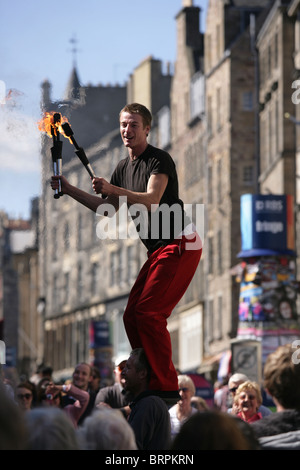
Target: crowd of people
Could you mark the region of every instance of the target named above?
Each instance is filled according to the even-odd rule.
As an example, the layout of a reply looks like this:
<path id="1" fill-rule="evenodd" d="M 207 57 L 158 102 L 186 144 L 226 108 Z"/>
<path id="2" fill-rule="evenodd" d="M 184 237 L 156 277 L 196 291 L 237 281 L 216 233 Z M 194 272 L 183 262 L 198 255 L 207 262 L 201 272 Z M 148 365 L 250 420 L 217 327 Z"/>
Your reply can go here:
<path id="1" fill-rule="evenodd" d="M 221 410 L 223 400 L 219 400 L 219 393 L 215 393 L 216 403 L 211 408 L 202 397 L 197 397 L 194 383 L 189 375 L 179 373 L 178 378 L 180 400 L 172 406 L 151 391 L 149 387 L 151 368 L 143 348 L 134 348 L 127 359 L 116 359 L 114 371 L 114 385 L 102 387 L 100 372 L 87 363 L 78 364 L 74 369 L 72 379 L 62 384 L 54 383 L 51 368 L 44 369 L 28 380 L 23 380 L 15 386 L 9 383 L 2 369 L 0 388 L 0 450 L 7 450 L 160 450 L 233 450 L 300 449 L 300 364 L 293 360 L 294 348 L 288 344 L 280 347 L 268 356 L 264 366 L 264 381 L 262 387 L 241 373 L 234 373 L 222 390 L 227 397 L 227 410 Z M 262 388 L 272 397 L 275 407 L 272 411 L 262 404 Z"/>

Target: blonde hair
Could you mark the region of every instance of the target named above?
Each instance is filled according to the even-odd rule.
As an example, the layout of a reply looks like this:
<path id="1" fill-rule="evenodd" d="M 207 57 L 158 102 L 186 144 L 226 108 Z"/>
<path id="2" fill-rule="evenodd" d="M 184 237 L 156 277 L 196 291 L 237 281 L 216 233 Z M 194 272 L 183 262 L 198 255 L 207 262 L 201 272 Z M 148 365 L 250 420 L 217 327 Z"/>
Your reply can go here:
<path id="1" fill-rule="evenodd" d="M 192 395 L 195 395 L 196 391 L 196 389 L 193 380 L 187 375 L 179 375 L 178 377 L 178 381 L 179 389 L 185 387 L 187 387 L 192 393 Z"/>
<path id="2" fill-rule="evenodd" d="M 258 404 L 259 407 L 262 403 L 262 397 L 259 385 L 255 382 L 251 381 L 247 380 L 249 381 L 244 382 L 240 385 L 239 386 L 236 392 L 236 394 L 234 398 L 234 403 L 238 403 L 238 401 L 239 397 L 242 392 L 254 391 L 256 395 Z"/>

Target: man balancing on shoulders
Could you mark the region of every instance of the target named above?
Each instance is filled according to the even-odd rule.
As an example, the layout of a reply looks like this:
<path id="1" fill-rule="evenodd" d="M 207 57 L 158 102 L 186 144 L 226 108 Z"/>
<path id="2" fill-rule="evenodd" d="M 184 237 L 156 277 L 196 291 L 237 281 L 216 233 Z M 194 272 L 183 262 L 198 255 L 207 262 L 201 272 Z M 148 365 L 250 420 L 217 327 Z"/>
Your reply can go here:
<path id="1" fill-rule="evenodd" d="M 149 388 L 163 398 L 175 402 L 179 399 L 177 373 L 172 361 L 172 352 L 170 336 L 167 327 L 167 320 L 188 287 L 195 273 L 202 254 L 202 245 L 201 240 L 193 225 L 186 216 L 183 203 L 179 198 L 177 173 L 174 161 L 168 153 L 149 144 L 147 138 L 151 128 L 152 116 L 149 110 L 141 104 L 133 103 L 125 106 L 120 113 L 120 131 L 123 142 L 128 151 L 128 156 L 119 162 L 113 173 L 109 182 L 101 177 L 94 178 L 92 183 L 95 193 L 106 196 L 101 198 L 85 192 L 70 184 L 64 176 L 53 176 L 51 184 L 54 190 L 58 188 L 58 180 L 61 180 L 62 192 L 99 214 L 108 215 L 107 207 L 113 207 L 115 211 L 120 209 L 120 204 L 126 200 L 129 211 L 135 223 L 140 238 L 147 250 L 148 258 L 139 273 L 130 293 L 124 316 L 124 325 L 132 349 L 141 347 L 145 350 L 151 369 Z"/>

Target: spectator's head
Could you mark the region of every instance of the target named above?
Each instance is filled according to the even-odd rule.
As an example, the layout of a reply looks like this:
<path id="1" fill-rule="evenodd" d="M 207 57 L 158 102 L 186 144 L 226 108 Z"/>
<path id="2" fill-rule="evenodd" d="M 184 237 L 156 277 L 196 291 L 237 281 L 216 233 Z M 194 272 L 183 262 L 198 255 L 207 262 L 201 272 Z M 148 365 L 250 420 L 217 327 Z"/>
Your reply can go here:
<path id="1" fill-rule="evenodd" d="M 34 398 L 35 388 L 33 384 L 29 382 L 22 382 L 17 385 L 16 390 L 16 397 L 17 403 L 18 403 L 21 410 L 26 411 L 30 410 L 32 407 Z"/>
<path id="2" fill-rule="evenodd" d="M 4 384 L 0 383 L 0 450 L 24 450 L 26 446 L 26 430 L 24 420 L 24 415 L 6 389 Z"/>
<path id="3" fill-rule="evenodd" d="M 98 367 L 93 366 L 92 369 L 92 378 L 89 383 L 89 385 L 90 389 L 94 391 L 98 391 L 100 387 L 101 383 L 101 376 L 100 371 Z"/>
<path id="4" fill-rule="evenodd" d="M 280 346 L 272 353 L 267 357 L 264 368 L 264 386 L 273 399 L 276 405 L 278 410 L 285 409 L 300 409 L 300 365 L 297 353 L 297 349 L 290 344 L 285 344 L 287 345 Z"/>
<path id="5" fill-rule="evenodd" d="M 179 375 L 178 378 L 178 387 L 180 398 L 179 403 L 178 401 L 178 406 L 183 406 L 189 408 L 190 408 L 191 404 L 191 399 L 195 394 L 196 391 L 194 383 L 192 379 L 187 375 Z"/>
<path id="6" fill-rule="evenodd" d="M 28 450 L 78 450 L 79 446 L 75 429 L 73 424 L 67 415 L 62 409 L 54 407 L 42 407 L 40 408 L 36 408 L 26 414 L 26 422 L 28 438 Z"/>
<path id="7" fill-rule="evenodd" d="M 199 396 L 193 396 L 191 399 L 191 406 L 198 410 L 199 411 L 208 411 L 209 409 L 209 407 L 205 399 Z"/>
<path id="8" fill-rule="evenodd" d="M 115 377 L 115 383 L 120 383 L 123 387 L 124 381 L 121 374 L 126 364 L 128 357 L 122 356 L 120 356 L 115 359 L 114 375 Z"/>
<path id="9" fill-rule="evenodd" d="M 136 348 L 131 352 L 129 357 L 123 370 L 121 375 L 124 380 L 124 387 L 125 391 L 129 391 L 135 396 L 148 388 L 150 378 L 151 370 L 148 360 L 144 351 L 142 348 Z"/>
<path id="10" fill-rule="evenodd" d="M 94 411 L 92 415 L 86 418 L 83 425 L 78 431 L 81 444 L 81 447 L 86 450 L 137 450 L 134 433 L 132 428 L 124 418 L 123 414 L 119 410 L 103 407 Z"/>
<path id="11" fill-rule="evenodd" d="M 230 378 L 228 382 L 228 385 L 229 391 L 232 395 L 234 398 L 237 389 L 242 383 L 247 381 L 249 380 L 247 376 L 245 374 L 239 373 L 234 373 Z"/>
<path id="12" fill-rule="evenodd" d="M 178 434 L 175 437 L 171 447 L 172 450 L 250 450 L 251 446 L 246 437 L 234 418 L 230 414 L 214 411 L 206 411 L 193 414 L 181 427 Z"/>
<path id="13" fill-rule="evenodd" d="M 80 389 L 87 391 L 89 387 L 89 385 L 92 379 L 92 367 L 87 363 L 80 363 L 76 365 L 76 366 L 73 373 L 72 380 L 73 384 Z"/>
<path id="14" fill-rule="evenodd" d="M 262 397 L 259 385 L 255 382 L 251 381 L 246 381 L 241 384 L 236 391 L 234 399 L 234 403 L 237 405 L 238 409 L 242 415 L 243 419 L 247 421 L 258 412 L 258 408 L 262 405 Z"/>

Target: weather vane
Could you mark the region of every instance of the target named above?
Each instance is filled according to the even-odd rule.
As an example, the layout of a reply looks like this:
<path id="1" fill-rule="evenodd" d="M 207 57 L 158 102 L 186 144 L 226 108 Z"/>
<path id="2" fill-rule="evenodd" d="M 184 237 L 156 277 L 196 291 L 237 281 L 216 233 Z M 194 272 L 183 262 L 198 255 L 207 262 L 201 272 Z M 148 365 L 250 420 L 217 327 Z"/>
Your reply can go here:
<path id="1" fill-rule="evenodd" d="M 73 46 L 71 50 L 71 51 L 73 55 L 73 66 L 75 67 L 77 64 L 77 56 L 78 50 L 77 45 L 78 41 L 75 34 L 74 34 L 72 38 L 69 41 L 72 45 Z"/>

